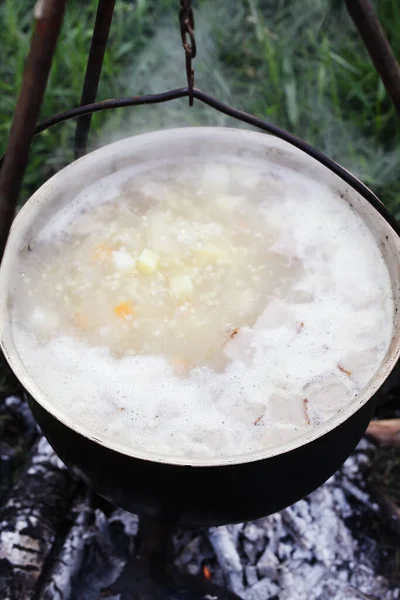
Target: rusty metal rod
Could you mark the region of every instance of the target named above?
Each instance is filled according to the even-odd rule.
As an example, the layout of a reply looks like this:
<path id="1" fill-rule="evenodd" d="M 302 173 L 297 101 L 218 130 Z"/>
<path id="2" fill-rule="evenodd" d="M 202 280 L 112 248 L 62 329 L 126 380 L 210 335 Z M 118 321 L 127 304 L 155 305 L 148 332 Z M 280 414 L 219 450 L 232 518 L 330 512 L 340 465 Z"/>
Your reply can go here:
<path id="1" fill-rule="evenodd" d="M 57 40 L 63 19 L 67 0 L 43 0 L 37 3 L 35 10 L 36 22 L 28 58 L 9 136 L 6 152 L 0 173 L 0 261 L 2 257 L 15 211 L 24 173 L 27 165 L 31 142 L 33 138 Z"/>
<path id="2" fill-rule="evenodd" d="M 347 9 L 355 24 L 364 43 L 374 65 L 398 114 L 400 115 L 400 68 L 378 19 L 369 0 L 345 0 Z"/>
<path id="3" fill-rule="evenodd" d="M 83 89 L 80 104 L 85 105 L 95 102 L 105 53 L 115 4 L 115 0 L 99 0 L 97 10 L 95 23 L 87 65 Z M 75 132 L 75 157 L 79 158 L 86 153 L 88 138 L 92 115 L 88 114 L 78 119 Z"/>

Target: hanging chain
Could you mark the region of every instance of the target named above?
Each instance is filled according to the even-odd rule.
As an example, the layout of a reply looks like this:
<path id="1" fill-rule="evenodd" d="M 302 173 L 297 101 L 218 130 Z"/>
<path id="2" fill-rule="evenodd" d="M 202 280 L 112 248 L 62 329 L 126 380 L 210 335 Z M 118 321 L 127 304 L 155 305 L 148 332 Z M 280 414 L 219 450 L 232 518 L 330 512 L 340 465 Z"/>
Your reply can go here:
<path id="1" fill-rule="evenodd" d="M 185 53 L 187 78 L 189 94 L 189 106 L 193 106 L 194 71 L 192 67 L 192 59 L 194 59 L 196 55 L 196 43 L 194 33 L 194 18 L 191 4 L 191 0 L 180 0 L 181 8 L 179 14 L 180 27 L 182 43 Z"/>

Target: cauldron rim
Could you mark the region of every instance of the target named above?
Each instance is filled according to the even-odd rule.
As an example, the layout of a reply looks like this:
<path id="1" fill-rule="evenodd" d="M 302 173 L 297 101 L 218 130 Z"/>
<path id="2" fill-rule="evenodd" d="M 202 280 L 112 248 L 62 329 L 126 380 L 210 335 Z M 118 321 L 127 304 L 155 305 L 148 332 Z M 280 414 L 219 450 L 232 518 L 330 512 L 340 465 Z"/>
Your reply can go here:
<path id="1" fill-rule="evenodd" d="M 133 145 L 137 146 L 157 139 L 160 143 L 163 137 L 186 140 L 199 134 L 220 137 L 226 135 L 254 144 L 257 138 L 261 145 L 276 150 L 277 155 L 291 154 L 308 162 L 310 167 L 316 167 L 317 161 L 292 145 L 271 135 L 250 130 L 221 127 L 181 127 L 183 128 L 159 130 L 126 138 L 103 146 L 66 166 L 47 181 L 34 193 L 19 212 L 13 223 L 0 271 L 0 346 L 9 365 L 32 398 L 55 418 L 68 428 L 88 439 L 115 452 L 137 459 L 169 465 L 200 467 L 217 467 L 243 464 L 260 461 L 290 452 L 326 435 L 347 420 L 371 399 L 382 385 L 395 365 L 400 355 L 400 325 L 393 327 L 393 336 L 389 349 L 380 366 L 369 382 L 353 400 L 322 424 L 314 426 L 309 433 L 304 433 L 293 439 L 268 448 L 234 456 L 211 457 L 205 458 L 163 457 L 154 452 L 133 450 L 126 444 L 119 443 L 115 440 L 103 439 L 53 404 L 39 388 L 25 369 L 11 340 L 11 334 L 7 335 L 10 322 L 7 316 L 8 281 L 11 277 L 12 267 L 20 248 L 19 233 L 27 229 L 27 223 L 31 224 L 42 206 L 50 203 L 54 189 L 71 176 L 78 167 L 84 165 L 93 165 L 106 156 L 111 163 L 116 159 L 116 153 Z M 397 259 L 400 263 L 400 243 L 398 235 L 387 220 L 370 205 L 371 210 L 384 220 L 388 229 L 396 238 Z M 327 171 L 340 182 L 340 178 L 332 173 L 325 167 L 319 164 L 318 168 Z M 367 204 L 368 200 L 353 190 L 351 192 L 357 194 Z M 343 187 L 350 187 L 342 181 Z M 119 169 L 115 167 L 110 173 Z"/>

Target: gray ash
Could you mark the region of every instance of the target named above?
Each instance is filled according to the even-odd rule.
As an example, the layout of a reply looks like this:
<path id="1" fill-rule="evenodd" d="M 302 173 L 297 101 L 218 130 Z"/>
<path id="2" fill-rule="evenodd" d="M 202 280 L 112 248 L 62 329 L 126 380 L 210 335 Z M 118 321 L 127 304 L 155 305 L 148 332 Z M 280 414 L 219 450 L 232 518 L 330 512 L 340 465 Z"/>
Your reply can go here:
<path id="1" fill-rule="evenodd" d="M 182 572 L 202 577 L 231 590 L 245 600 L 400 600 L 399 574 L 396 570 L 398 538 L 382 516 L 381 509 L 370 494 L 368 472 L 380 451 L 364 440 L 342 468 L 326 483 L 307 497 L 281 512 L 253 522 L 208 529 L 197 528 L 177 530 L 173 540 L 173 562 Z M 0 597 L 5 600 L 98 600 L 101 596 L 123 600 L 123 595 L 105 595 L 122 573 L 128 570 L 137 549 L 138 518 L 99 500 L 69 473 L 37 431 L 22 400 L 15 398 L 2 401 L 0 415 L 6 415 L 9 431 L 15 427 L 19 437 L 1 445 L 0 462 L 2 480 L 9 488 L 0 510 Z M 24 466 L 20 466 L 22 452 L 29 455 Z"/>

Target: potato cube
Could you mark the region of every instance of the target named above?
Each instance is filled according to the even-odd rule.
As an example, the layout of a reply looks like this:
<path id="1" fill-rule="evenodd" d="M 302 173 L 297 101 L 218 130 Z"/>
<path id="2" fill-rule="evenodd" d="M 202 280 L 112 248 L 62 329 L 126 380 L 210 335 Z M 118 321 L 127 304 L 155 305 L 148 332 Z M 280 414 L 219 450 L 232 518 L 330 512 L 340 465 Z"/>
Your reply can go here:
<path id="1" fill-rule="evenodd" d="M 228 255 L 226 251 L 221 249 L 214 246 L 208 246 L 201 248 L 196 251 L 196 257 L 200 259 L 201 262 L 207 262 L 214 263 L 220 260 L 226 259 Z"/>
<path id="2" fill-rule="evenodd" d="M 189 298 L 193 293 L 194 288 L 190 275 L 182 275 L 180 276 L 172 277 L 170 280 L 170 287 L 171 291 L 177 299 L 181 300 Z"/>
<path id="3" fill-rule="evenodd" d="M 112 259 L 115 267 L 120 271 L 124 272 L 132 270 L 135 266 L 135 261 L 129 253 L 125 251 L 114 251 L 112 254 Z"/>
<path id="4" fill-rule="evenodd" d="M 139 258 L 138 263 L 138 268 L 141 273 L 145 275 L 150 275 L 156 270 L 160 260 L 160 257 L 155 253 L 146 247 L 142 252 Z"/>

